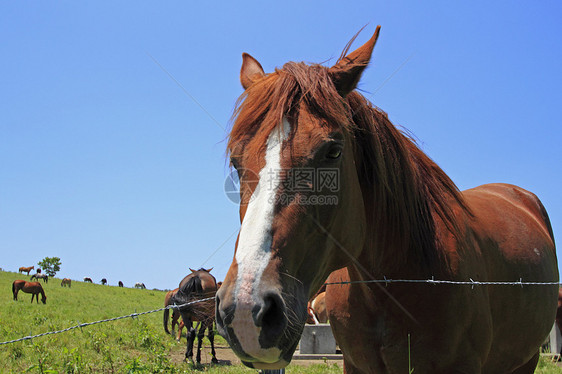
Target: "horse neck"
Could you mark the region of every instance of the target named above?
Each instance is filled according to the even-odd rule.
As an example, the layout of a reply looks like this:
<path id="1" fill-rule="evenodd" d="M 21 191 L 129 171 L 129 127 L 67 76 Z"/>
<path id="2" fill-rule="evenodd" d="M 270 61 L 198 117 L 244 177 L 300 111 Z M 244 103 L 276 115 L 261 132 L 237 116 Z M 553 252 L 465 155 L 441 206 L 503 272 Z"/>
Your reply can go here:
<path id="1" fill-rule="evenodd" d="M 384 113 L 376 109 L 361 95 L 355 92 L 350 94 L 348 99 L 356 127 L 355 133 L 356 145 L 355 155 L 357 171 L 361 185 L 366 216 L 367 235 L 364 248 L 356 265 L 364 274 L 368 269 L 372 276 L 394 275 L 415 276 L 428 275 L 447 266 L 440 238 L 449 234 L 458 232 L 454 212 L 457 208 L 466 209 L 460 193 L 455 185 L 443 171 L 405 135 L 392 124 Z"/>

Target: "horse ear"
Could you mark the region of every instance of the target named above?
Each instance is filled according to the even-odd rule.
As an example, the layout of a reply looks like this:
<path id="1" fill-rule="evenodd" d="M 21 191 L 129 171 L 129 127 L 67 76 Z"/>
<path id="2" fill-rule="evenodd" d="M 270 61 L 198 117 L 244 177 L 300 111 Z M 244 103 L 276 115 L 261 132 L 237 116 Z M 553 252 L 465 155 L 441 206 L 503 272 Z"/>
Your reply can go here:
<path id="1" fill-rule="evenodd" d="M 191 268 L 188 269 L 193 273 L 197 271 Z"/>
<path id="2" fill-rule="evenodd" d="M 206 269 L 204 270 L 209 273 L 213 270 L 213 266 L 212 268 Z"/>
<path id="3" fill-rule="evenodd" d="M 362 73 L 370 61 L 371 55 L 379 35 L 380 25 L 378 25 L 372 37 L 363 45 L 338 61 L 335 65 L 328 70 L 330 76 L 339 94 L 344 97 L 356 88 Z M 355 37 L 349 42 L 352 43 Z"/>
<path id="4" fill-rule="evenodd" d="M 265 76 L 266 75 L 261 65 L 257 60 L 247 53 L 242 54 L 243 61 L 240 73 L 240 80 L 242 85 L 245 90 L 253 84 L 257 80 Z"/>

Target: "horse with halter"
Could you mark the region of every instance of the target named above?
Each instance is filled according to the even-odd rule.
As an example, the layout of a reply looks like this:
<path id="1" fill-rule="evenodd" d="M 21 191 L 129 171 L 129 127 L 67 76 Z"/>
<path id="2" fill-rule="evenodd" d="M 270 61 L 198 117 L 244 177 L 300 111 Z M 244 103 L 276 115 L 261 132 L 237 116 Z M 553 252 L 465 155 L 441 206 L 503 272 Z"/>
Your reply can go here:
<path id="1" fill-rule="evenodd" d="M 199 332 L 197 332 L 198 344 L 196 359 L 197 364 L 201 362 L 201 348 L 205 330 L 208 329 L 208 338 L 211 344 L 212 363 L 218 363 L 214 346 L 214 338 L 213 323 L 215 319 L 215 304 L 214 299 L 208 300 L 203 299 L 213 298 L 216 295 L 217 289 L 216 279 L 210 273 L 211 269 L 202 269 L 196 270 L 190 269 L 192 273 L 183 278 L 179 285 L 178 290 L 170 299 L 170 305 L 181 305 L 193 302 L 195 303 L 183 307 L 179 309 L 183 322 L 187 328 L 187 346 L 185 356 L 186 360 L 192 360 L 193 354 L 193 348 L 196 330 L 192 327 L 192 322 L 196 321 L 200 322 Z M 205 300 L 198 303 L 197 300 Z"/>
<path id="2" fill-rule="evenodd" d="M 31 280 L 35 279 L 40 280 L 40 279 L 44 281 L 44 283 L 47 283 L 49 278 L 47 274 L 41 273 L 37 273 L 33 275 L 32 275 L 30 279 Z"/>
<path id="3" fill-rule="evenodd" d="M 61 281 L 61 287 L 67 286 L 67 287 L 71 288 L 71 279 L 67 278 L 63 278 Z"/>
<path id="4" fill-rule="evenodd" d="M 18 273 L 21 273 L 26 272 L 28 276 L 29 274 L 34 268 L 34 266 L 29 266 L 31 267 L 21 267 L 19 268 Z"/>
<path id="5" fill-rule="evenodd" d="M 348 54 L 349 45 L 333 67 L 290 62 L 266 75 L 258 61 L 244 53 L 240 77 L 245 90 L 237 106 L 228 145 L 231 162 L 240 175 L 241 227 L 232 264 L 216 299 L 217 328 L 245 364 L 258 369 L 279 369 L 290 363 L 307 317 L 306 303 L 331 273 L 341 268 L 336 276 L 352 284 L 328 286 L 326 300 L 333 332 L 344 355 L 345 373 L 408 373 L 410 361 L 416 373 L 532 373 L 539 359 L 539 348 L 552 327 L 556 311 L 558 273 L 553 233 L 545 208 L 535 195 L 517 186 L 491 183 L 461 192 L 440 167 L 389 121 L 388 117 L 354 89 L 369 62 L 380 28 L 363 46 Z M 386 278 L 403 280 L 438 279 L 456 281 L 513 281 L 544 282 L 548 285 L 513 286 L 410 283 L 391 283 L 386 286 L 366 281 Z"/>
<path id="6" fill-rule="evenodd" d="M 31 304 L 35 297 L 38 304 L 38 295 L 41 294 L 43 304 L 46 304 L 46 296 L 44 290 L 39 282 L 28 282 L 24 280 L 15 280 L 12 285 L 13 298 L 16 302 L 18 300 L 17 297 L 18 293 L 20 290 L 26 293 L 32 293 Z"/>

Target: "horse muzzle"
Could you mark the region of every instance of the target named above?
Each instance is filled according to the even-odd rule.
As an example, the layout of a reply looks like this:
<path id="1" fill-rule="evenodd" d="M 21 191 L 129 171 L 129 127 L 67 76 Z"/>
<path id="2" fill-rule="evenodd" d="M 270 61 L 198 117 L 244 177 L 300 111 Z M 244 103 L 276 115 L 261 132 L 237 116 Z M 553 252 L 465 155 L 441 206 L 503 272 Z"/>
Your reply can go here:
<path id="1" fill-rule="evenodd" d="M 290 327 L 294 325 L 296 321 L 289 320 L 288 315 L 294 316 L 298 315 L 292 311 L 288 312 L 288 307 L 278 291 L 274 290 L 269 290 L 260 295 L 239 294 L 234 296 L 223 284 L 216 297 L 216 320 L 219 333 L 227 340 L 233 350 L 246 366 L 258 369 L 279 369 L 284 367 L 290 362 L 300 335 L 294 336 L 295 329 Z M 287 334 L 288 329 L 293 334 Z"/>

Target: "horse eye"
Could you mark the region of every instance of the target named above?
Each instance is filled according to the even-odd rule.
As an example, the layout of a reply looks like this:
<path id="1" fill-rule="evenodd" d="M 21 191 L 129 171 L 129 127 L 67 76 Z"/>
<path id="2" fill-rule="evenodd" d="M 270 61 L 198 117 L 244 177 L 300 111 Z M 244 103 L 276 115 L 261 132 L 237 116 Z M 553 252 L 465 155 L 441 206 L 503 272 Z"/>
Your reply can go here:
<path id="1" fill-rule="evenodd" d="M 343 149 L 339 146 L 334 146 L 327 152 L 326 157 L 330 159 L 337 159 L 341 156 L 342 150 Z"/>

